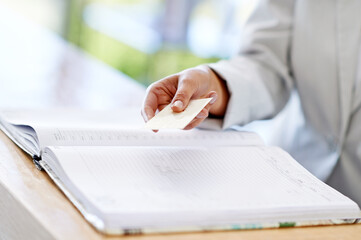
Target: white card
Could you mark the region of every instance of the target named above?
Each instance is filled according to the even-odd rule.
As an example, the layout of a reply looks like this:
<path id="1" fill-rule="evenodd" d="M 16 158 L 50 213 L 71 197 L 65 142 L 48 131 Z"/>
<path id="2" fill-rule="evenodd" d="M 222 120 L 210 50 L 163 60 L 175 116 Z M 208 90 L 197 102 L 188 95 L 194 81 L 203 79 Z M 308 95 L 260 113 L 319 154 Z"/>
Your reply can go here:
<path id="1" fill-rule="evenodd" d="M 186 108 L 183 112 L 178 113 L 174 112 L 171 108 L 171 103 L 167 106 L 145 124 L 145 128 L 150 129 L 156 130 L 161 129 L 182 129 L 186 127 L 201 111 L 210 101 L 213 98 L 205 98 L 201 99 L 191 100 Z"/>

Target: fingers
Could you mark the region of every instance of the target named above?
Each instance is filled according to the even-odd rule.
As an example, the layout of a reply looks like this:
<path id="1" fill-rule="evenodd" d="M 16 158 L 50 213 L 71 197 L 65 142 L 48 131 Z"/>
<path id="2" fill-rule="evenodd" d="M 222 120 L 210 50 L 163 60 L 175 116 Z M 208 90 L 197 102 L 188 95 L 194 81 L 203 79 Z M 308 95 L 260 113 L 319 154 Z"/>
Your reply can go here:
<path id="1" fill-rule="evenodd" d="M 197 126 L 208 117 L 208 110 L 204 108 L 184 129 L 184 130 L 188 130 L 192 129 Z"/>
<path id="2" fill-rule="evenodd" d="M 141 112 L 144 120 L 146 122 L 155 116 L 157 110 L 161 110 L 171 102 L 171 107 L 174 112 L 182 112 L 188 105 L 191 98 L 199 98 L 210 97 L 213 99 L 207 105 L 185 129 L 190 129 L 195 127 L 201 123 L 204 119 L 208 117 L 209 111 L 217 99 L 217 95 L 215 91 L 207 93 L 210 89 L 214 89 L 210 83 L 210 79 L 209 72 L 203 69 L 193 68 L 194 69 L 189 69 L 177 74 L 164 78 L 153 84 L 148 88 Z"/>
<path id="3" fill-rule="evenodd" d="M 178 83 L 178 86 L 177 91 L 172 101 L 172 105 L 171 107 L 174 112 L 182 112 L 188 105 L 190 100 L 194 93 L 197 89 L 196 88 L 197 85 L 195 79 L 188 78 L 186 74 L 184 75 L 180 75 Z"/>
<path id="4" fill-rule="evenodd" d="M 208 93 L 205 97 L 206 98 L 212 98 L 211 101 L 204 107 L 208 110 L 210 110 L 210 109 L 217 100 L 218 96 L 216 92 L 214 91 L 212 91 Z"/>
<path id="5" fill-rule="evenodd" d="M 151 91 L 149 91 L 146 96 L 144 100 L 142 110 L 141 109 L 141 114 L 145 122 L 149 121 L 154 116 L 158 106 L 158 100 L 156 95 Z"/>
<path id="6" fill-rule="evenodd" d="M 204 97 L 208 98 L 212 98 L 212 99 L 202 110 L 184 129 L 184 130 L 188 130 L 192 129 L 197 126 L 207 118 L 209 114 L 209 111 L 212 106 L 216 101 L 217 99 L 217 93 L 213 91 L 211 91 Z"/>
<path id="7" fill-rule="evenodd" d="M 178 81 L 178 75 L 171 75 L 154 83 L 147 88 L 146 96 L 145 96 L 142 107 L 141 114 L 145 122 L 151 119 L 155 114 L 158 109 L 164 105 L 168 105 L 171 101 L 175 92 L 176 92 L 176 88 Z"/>
<path id="8" fill-rule="evenodd" d="M 211 100 L 202 110 L 195 118 L 196 119 L 204 119 L 208 117 L 210 108 L 211 108 L 216 101 L 218 96 L 216 92 L 215 91 L 211 91 L 204 97 L 207 98 L 212 98 Z"/>

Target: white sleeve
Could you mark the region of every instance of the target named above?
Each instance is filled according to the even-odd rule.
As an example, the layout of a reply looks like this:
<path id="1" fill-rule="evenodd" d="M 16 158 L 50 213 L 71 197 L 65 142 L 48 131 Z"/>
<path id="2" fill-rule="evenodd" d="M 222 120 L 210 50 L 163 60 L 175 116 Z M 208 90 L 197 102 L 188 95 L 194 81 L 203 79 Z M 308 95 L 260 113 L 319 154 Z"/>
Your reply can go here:
<path id="1" fill-rule="evenodd" d="M 294 0 L 260 0 L 244 27 L 242 41 L 238 55 L 229 60 L 225 60 L 209 65 L 220 77 L 224 79 L 230 93 L 230 98 L 224 119 L 219 122 L 218 126 L 224 129 L 236 124 L 245 124 L 255 120 L 270 118 L 277 114 L 284 106 L 287 102 L 293 87 L 293 82 L 290 72 L 290 66 L 289 51 L 291 38 L 294 7 Z M 217 127 L 214 120 L 210 119 L 201 125 L 213 128 Z M 214 124 L 209 124 L 211 120 Z"/>

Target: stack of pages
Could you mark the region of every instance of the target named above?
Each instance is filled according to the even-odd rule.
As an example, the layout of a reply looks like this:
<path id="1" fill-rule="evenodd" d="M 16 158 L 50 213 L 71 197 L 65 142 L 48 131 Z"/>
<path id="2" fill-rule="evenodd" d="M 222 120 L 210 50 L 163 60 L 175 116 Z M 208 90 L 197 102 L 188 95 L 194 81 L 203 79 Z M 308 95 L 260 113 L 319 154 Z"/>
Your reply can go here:
<path id="1" fill-rule="evenodd" d="M 267 146 L 263 142 L 256 134 L 248 132 L 195 130 L 189 131 L 164 130 L 157 133 L 139 127 L 140 121 L 124 123 L 124 114 L 98 112 L 40 111 L 2 111 L 0 115 L 1 129 L 21 148 L 33 157 L 38 167 L 43 168 L 89 222 L 99 231 L 109 234 L 125 234 L 158 232 L 240 229 L 349 223 L 355 223 L 360 216 L 360 209 L 356 203 L 319 180 L 300 165 L 287 153 L 280 148 Z"/>

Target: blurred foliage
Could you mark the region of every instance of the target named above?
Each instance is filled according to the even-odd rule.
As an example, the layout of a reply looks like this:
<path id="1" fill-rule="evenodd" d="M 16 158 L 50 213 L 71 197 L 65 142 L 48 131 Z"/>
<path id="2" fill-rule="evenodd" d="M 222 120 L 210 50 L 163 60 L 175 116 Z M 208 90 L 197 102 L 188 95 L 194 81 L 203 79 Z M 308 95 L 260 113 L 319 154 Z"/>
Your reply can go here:
<path id="1" fill-rule="evenodd" d="M 82 48 L 97 58 L 126 74 L 145 85 L 148 85 L 153 82 L 166 76 L 200 64 L 214 62 L 218 60 L 217 58 L 202 58 L 192 54 L 189 50 L 165 45 L 156 53 L 150 55 L 133 48 L 92 29 L 83 22 L 82 17 L 82 10 L 86 4 L 98 0 L 72 0 L 70 5 L 69 14 L 69 25 L 67 37 L 69 41 Z M 113 3 L 116 2 L 126 4 L 134 3 L 134 1 L 126 0 L 107 1 Z"/>

